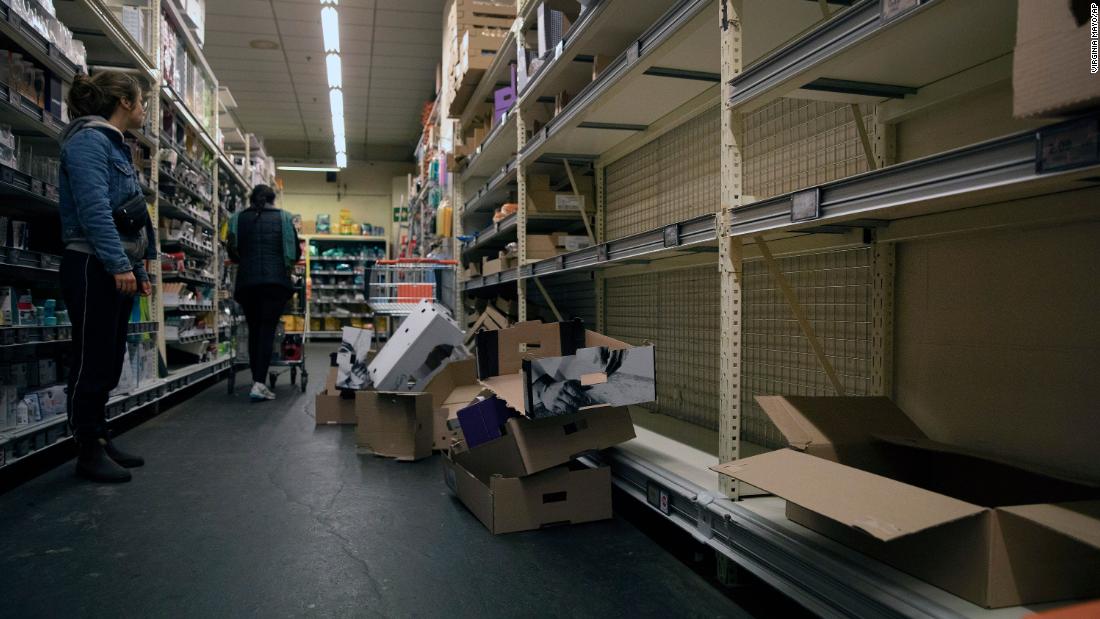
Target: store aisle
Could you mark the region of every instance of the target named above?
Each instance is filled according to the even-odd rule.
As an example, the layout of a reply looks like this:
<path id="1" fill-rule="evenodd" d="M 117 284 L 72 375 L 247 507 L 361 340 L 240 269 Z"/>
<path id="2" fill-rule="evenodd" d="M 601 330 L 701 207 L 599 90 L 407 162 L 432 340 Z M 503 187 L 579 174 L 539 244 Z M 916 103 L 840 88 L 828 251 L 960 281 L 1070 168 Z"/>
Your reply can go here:
<path id="1" fill-rule="evenodd" d="M 745 616 L 744 612 L 624 520 L 493 537 L 446 489 L 438 459 L 409 464 L 355 455 L 354 428 L 313 427 L 312 398 L 289 388 L 284 377 L 275 403 L 249 404 L 243 384 L 230 399 L 223 381 L 126 434 L 120 442 L 149 460 L 128 485 L 100 487 L 74 479 L 70 462 L 0 497 L 0 615 L 37 616 L 381 616 Z M 328 346 L 313 345 L 311 351 L 312 392 L 321 387 Z"/>

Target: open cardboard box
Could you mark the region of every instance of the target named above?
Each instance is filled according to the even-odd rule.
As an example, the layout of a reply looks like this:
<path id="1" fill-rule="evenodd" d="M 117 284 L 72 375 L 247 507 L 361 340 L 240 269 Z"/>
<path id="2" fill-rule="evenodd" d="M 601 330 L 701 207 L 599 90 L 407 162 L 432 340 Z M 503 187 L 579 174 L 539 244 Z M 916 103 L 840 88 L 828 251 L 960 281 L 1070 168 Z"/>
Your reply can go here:
<path id="1" fill-rule="evenodd" d="M 357 425 L 357 420 L 354 398 L 346 398 L 342 397 L 340 390 L 336 388 L 338 369 L 334 367 L 330 367 L 326 380 L 326 385 L 324 390 L 317 394 L 315 401 L 315 419 L 316 425 Z"/>
<path id="2" fill-rule="evenodd" d="M 533 475 L 522 477 L 509 477 L 497 473 L 493 467 L 469 469 L 448 457 L 445 461 L 445 481 L 462 502 L 493 534 L 499 534 L 537 529 L 554 525 L 570 523 L 574 524 L 607 519 L 612 517 L 610 468 L 604 466 L 592 469 L 574 461 Z"/>
<path id="3" fill-rule="evenodd" d="M 786 499 L 788 518 L 977 604 L 993 608 L 1100 595 L 1100 491 L 1096 486 L 932 441 L 890 399 L 878 397 L 792 397 L 770 396 L 756 399 L 789 442 L 790 448 L 719 465 L 712 469 Z"/>
<path id="4" fill-rule="evenodd" d="M 458 410 L 468 405 L 484 389 L 477 383 L 474 359 L 449 362 L 430 382 L 424 392 L 391 392 L 373 391 L 357 392 L 355 406 L 358 421 L 357 446 L 372 454 L 407 461 L 414 461 L 430 456 L 433 450 L 447 450 L 456 441 L 461 439 L 461 431 L 449 430 L 447 420 L 456 419 Z"/>
<path id="5" fill-rule="evenodd" d="M 478 376 L 481 382 L 521 415 L 533 418 L 549 417 L 594 407 L 618 407 L 651 402 L 656 399 L 653 345 L 634 346 L 585 329 L 579 319 L 569 322 L 545 323 L 530 321 L 504 329 L 478 332 L 476 340 Z M 584 395 L 580 405 L 563 402 L 559 390 L 564 383 L 571 383 Z"/>
<path id="6" fill-rule="evenodd" d="M 506 421 L 502 436 L 468 449 L 457 447 L 451 455 L 454 460 L 471 471 L 490 471 L 508 477 L 521 477 L 538 473 L 563 464 L 587 452 L 602 450 L 633 439 L 636 434 L 627 408 L 598 407 L 567 415 L 534 420 L 523 417 L 514 417 Z"/>

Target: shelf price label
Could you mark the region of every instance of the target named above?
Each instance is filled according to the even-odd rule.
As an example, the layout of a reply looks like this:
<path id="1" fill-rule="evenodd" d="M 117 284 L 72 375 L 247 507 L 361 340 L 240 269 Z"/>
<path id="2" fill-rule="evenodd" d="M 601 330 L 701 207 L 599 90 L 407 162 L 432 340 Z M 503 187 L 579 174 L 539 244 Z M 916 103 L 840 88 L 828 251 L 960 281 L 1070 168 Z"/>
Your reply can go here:
<path id="1" fill-rule="evenodd" d="M 1036 170 L 1038 174 L 1072 169 L 1100 163 L 1100 117 L 1092 117 L 1074 121 L 1053 127 L 1041 129 L 1038 134 L 1037 145 Z"/>
<path id="2" fill-rule="evenodd" d="M 881 9 L 882 21 L 887 22 L 894 19 L 907 12 L 914 9 L 921 4 L 921 0 L 882 0 Z"/>
<path id="3" fill-rule="evenodd" d="M 647 481 L 647 502 L 651 505 L 659 510 L 663 514 L 667 516 L 671 514 L 670 497 L 667 491 L 651 481 Z"/>

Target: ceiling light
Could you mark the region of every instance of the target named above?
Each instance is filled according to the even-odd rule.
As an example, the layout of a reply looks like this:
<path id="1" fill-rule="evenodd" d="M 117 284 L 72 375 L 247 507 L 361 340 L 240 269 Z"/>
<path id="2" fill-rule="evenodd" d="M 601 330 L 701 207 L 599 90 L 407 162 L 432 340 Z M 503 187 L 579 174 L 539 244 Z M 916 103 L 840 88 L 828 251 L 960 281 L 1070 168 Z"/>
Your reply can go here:
<path id="1" fill-rule="evenodd" d="M 336 158 L 337 168 L 346 168 L 348 161 L 346 153 L 337 153 Z"/>
<path id="2" fill-rule="evenodd" d="M 276 169 L 284 171 L 311 172 L 336 172 L 340 169 L 336 167 L 323 167 L 288 165 L 279 165 Z"/>
<path id="3" fill-rule="evenodd" d="M 254 49 L 269 50 L 274 50 L 279 49 L 279 44 L 274 41 L 269 40 L 257 39 L 249 42 L 249 46 Z"/>
<path id="4" fill-rule="evenodd" d="M 344 116 L 332 116 L 332 129 L 334 138 L 345 138 L 345 131 Z"/>
<path id="5" fill-rule="evenodd" d="M 343 136 L 334 136 L 334 145 L 336 153 L 346 153 L 346 142 Z"/>
<path id="6" fill-rule="evenodd" d="M 326 52 L 335 52 L 339 53 L 340 49 L 339 42 L 339 23 L 337 10 L 331 6 L 325 6 L 321 11 L 324 46 Z"/>
<path id="7" fill-rule="evenodd" d="M 342 88 L 342 80 L 341 59 L 339 54 L 333 53 L 329 53 L 326 57 L 326 63 L 328 83 L 330 88 Z"/>
<path id="8" fill-rule="evenodd" d="M 335 88 L 330 90 L 329 96 L 330 100 L 330 109 L 332 117 L 340 116 L 341 118 L 344 114 L 344 103 L 341 89 Z"/>

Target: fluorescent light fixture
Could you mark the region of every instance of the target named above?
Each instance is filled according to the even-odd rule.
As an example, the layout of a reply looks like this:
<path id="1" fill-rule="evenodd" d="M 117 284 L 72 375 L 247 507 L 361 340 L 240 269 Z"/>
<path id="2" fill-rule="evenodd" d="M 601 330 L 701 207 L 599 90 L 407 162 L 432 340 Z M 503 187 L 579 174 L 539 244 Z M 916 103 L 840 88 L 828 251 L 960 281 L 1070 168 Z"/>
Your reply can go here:
<path id="1" fill-rule="evenodd" d="M 347 152 L 345 139 L 344 136 L 334 136 L 334 144 L 335 150 L 338 154 Z"/>
<path id="2" fill-rule="evenodd" d="M 276 169 L 284 171 L 311 172 L 335 172 L 339 171 L 339 167 L 323 167 L 287 165 L 279 165 Z"/>
<path id="3" fill-rule="evenodd" d="M 344 116 L 344 103 L 343 101 L 342 90 L 337 88 L 331 89 L 329 94 L 330 102 L 330 112 L 333 117 L 337 116 L 342 117 Z"/>
<path id="4" fill-rule="evenodd" d="M 333 135 L 335 139 L 342 139 L 346 137 L 345 131 L 344 120 L 344 116 L 332 116 L 332 125 Z"/>
<path id="5" fill-rule="evenodd" d="M 326 57 L 326 63 L 328 84 L 330 88 L 342 88 L 342 80 L 341 59 L 339 54 L 335 53 L 329 53 Z"/>
<path id="6" fill-rule="evenodd" d="M 337 153 L 336 160 L 338 168 L 346 168 L 348 161 L 346 153 Z"/>
<path id="7" fill-rule="evenodd" d="M 321 11 L 323 37 L 325 50 L 327 52 L 340 52 L 339 33 L 339 20 L 337 10 L 331 6 L 326 6 Z"/>

